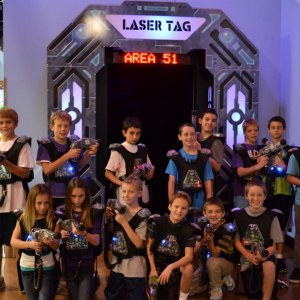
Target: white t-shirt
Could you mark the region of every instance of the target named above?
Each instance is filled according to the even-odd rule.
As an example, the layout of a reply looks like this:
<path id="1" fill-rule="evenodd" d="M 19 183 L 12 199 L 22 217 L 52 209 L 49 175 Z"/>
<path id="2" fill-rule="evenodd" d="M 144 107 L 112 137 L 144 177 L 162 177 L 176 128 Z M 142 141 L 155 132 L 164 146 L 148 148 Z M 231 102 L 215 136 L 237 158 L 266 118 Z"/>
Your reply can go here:
<path id="1" fill-rule="evenodd" d="M 35 256 L 30 256 L 24 253 L 22 253 L 20 261 L 20 264 L 21 268 L 32 269 L 34 269 L 35 265 Z M 42 256 L 43 266 L 43 268 L 48 268 L 54 266 L 55 262 L 53 257 L 53 253 L 51 251 L 49 254 L 45 255 Z"/>
<path id="2" fill-rule="evenodd" d="M 110 158 L 106 167 L 106 169 L 115 173 L 115 177 L 118 178 L 118 179 L 126 174 L 126 166 L 125 161 L 119 152 L 115 151 L 112 149 Z M 145 183 L 145 181 L 143 181 L 143 190 L 142 201 L 145 203 L 149 202 L 149 194 L 148 187 Z M 138 150 L 138 146 L 136 145 L 132 145 L 126 142 L 122 143 L 122 144 L 126 149 L 127 150 L 132 153 L 136 153 Z M 126 204 L 122 197 L 122 187 L 120 186 L 117 191 L 117 197 L 120 202 L 125 205 Z M 147 156 L 147 163 L 148 165 L 152 165 L 148 155 Z"/>
<path id="3" fill-rule="evenodd" d="M 5 213 L 13 211 L 16 209 L 25 208 L 26 204 L 26 193 L 24 189 L 21 181 L 18 181 L 12 184 L 8 184 L 6 188 L 7 190 L 7 194 L 3 204 L 0 208 L 0 213 Z M 22 148 L 20 152 L 17 165 L 23 167 L 30 169 L 34 169 L 35 167 L 30 145 L 27 142 Z M 17 138 L 16 138 L 6 142 L 0 141 L 0 150 L 4 153 L 10 149 Z M 0 197 L 2 197 L 2 186 L 0 186 Z"/>

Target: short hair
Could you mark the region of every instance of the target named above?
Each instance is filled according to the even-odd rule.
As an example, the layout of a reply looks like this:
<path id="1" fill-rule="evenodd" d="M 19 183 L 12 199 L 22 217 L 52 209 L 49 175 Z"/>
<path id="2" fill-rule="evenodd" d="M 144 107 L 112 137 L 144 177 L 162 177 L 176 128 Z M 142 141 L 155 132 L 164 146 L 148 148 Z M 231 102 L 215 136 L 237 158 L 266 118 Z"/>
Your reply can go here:
<path id="1" fill-rule="evenodd" d="M 278 122 L 282 123 L 283 129 L 286 129 L 286 123 L 285 119 L 280 116 L 275 116 L 271 118 L 268 123 L 268 130 L 270 127 L 271 122 Z"/>
<path id="2" fill-rule="evenodd" d="M 184 127 L 193 127 L 196 133 L 196 130 L 193 124 L 189 122 L 185 122 L 187 123 L 184 123 L 179 126 L 178 133 L 180 136 L 182 133 L 182 131 Z"/>
<path id="3" fill-rule="evenodd" d="M 69 122 L 69 125 L 73 124 L 72 123 L 72 118 L 66 111 L 60 110 L 56 110 L 58 111 L 53 112 L 50 119 L 50 125 L 51 123 L 53 127 L 55 123 L 55 120 L 65 120 Z"/>
<path id="4" fill-rule="evenodd" d="M 127 117 L 123 122 L 123 129 L 126 133 L 127 131 L 130 127 L 139 128 L 137 129 L 142 129 L 142 126 L 140 122 L 137 118 L 133 117 Z"/>
<path id="5" fill-rule="evenodd" d="M 128 177 L 124 180 L 122 182 L 122 187 L 123 185 L 123 184 L 127 184 L 134 185 L 138 191 L 142 191 L 143 189 L 143 185 L 142 181 L 138 178 L 136 177 L 132 177 L 130 176 Z"/>
<path id="6" fill-rule="evenodd" d="M 258 122 L 254 119 L 252 118 L 248 118 L 250 119 L 247 119 L 244 121 L 242 127 L 243 125 L 243 133 L 245 133 L 248 127 L 251 126 L 257 126 L 257 127 L 259 131 L 259 126 Z"/>
<path id="7" fill-rule="evenodd" d="M 0 109 L 0 118 L 11 118 L 15 124 L 16 125 L 18 125 L 18 116 L 17 112 L 13 109 L 9 107 L 4 107 Z"/>
<path id="8" fill-rule="evenodd" d="M 218 117 L 218 115 L 215 109 L 211 108 L 208 108 L 206 109 L 201 112 L 199 117 L 202 119 L 203 118 L 205 114 L 212 114 L 216 115 L 217 119 Z"/>
<path id="9" fill-rule="evenodd" d="M 186 200 L 188 203 L 188 207 L 190 207 L 192 203 L 192 201 L 189 195 L 185 192 L 181 191 L 178 191 L 174 193 L 169 201 L 169 205 L 171 205 L 172 207 L 172 205 L 175 200 L 180 198 Z"/>
<path id="10" fill-rule="evenodd" d="M 254 180 L 249 180 L 247 184 L 245 186 L 245 196 L 247 196 L 249 191 L 251 187 L 256 186 L 261 187 L 263 191 L 265 197 L 267 194 L 267 190 L 266 186 L 263 182 L 258 179 L 252 179 Z"/>
<path id="11" fill-rule="evenodd" d="M 222 212 L 226 211 L 225 210 L 224 205 L 221 199 L 217 197 L 212 197 L 208 199 L 207 199 L 204 206 L 203 210 L 205 213 L 208 208 L 208 206 L 213 205 L 219 206 Z"/>

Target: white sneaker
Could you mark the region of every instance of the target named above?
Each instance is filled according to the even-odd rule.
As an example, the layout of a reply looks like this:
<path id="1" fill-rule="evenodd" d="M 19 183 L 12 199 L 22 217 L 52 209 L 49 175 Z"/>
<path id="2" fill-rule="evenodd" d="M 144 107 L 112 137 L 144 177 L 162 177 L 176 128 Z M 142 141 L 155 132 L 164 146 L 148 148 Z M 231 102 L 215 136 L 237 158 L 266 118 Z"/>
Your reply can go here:
<path id="1" fill-rule="evenodd" d="M 3 276 L 0 275 L 0 289 L 1 289 L 5 288 L 6 284 L 5 286 L 5 281 Z"/>
<path id="2" fill-rule="evenodd" d="M 226 287 L 226 290 L 229 291 L 233 291 L 235 287 L 235 283 L 231 276 L 232 275 L 227 275 L 229 276 L 224 277 L 223 281 Z"/>
<path id="3" fill-rule="evenodd" d="M 216 287 L 218 288 L 213 288 L 210 292 L 211 296 L 210 294 L 210 300 L 222 300 L 223 295 L 222 288 L 220 287 Z"/>

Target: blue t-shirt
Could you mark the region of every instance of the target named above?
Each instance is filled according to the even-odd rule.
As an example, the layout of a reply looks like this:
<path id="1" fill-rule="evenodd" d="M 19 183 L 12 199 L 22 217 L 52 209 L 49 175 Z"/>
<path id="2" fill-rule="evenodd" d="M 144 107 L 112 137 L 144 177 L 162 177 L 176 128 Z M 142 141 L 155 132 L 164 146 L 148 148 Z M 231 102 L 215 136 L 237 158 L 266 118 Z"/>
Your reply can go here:
<path id="1" fill-rule="evenodd" d="M 205 202 L 205 194 L 203 190 L 201 192 L 197 193 L 195 193 L 194 198 L 192 204 L 192 206 L 197 207 L 203 209 Z M 170 159 L 166 170 L 165 173 L 176 177 L 176 185 L 178 182 L 178 171 L 174 162 Z M 205 166 L 203 181 L 213 180 L 214 176 L 213 174 L 211 165 L 209 160 L 208 160 Z M 182 156 L 186 161 L 191 162 L 195 161 L 197 159 L 198 155 L 199 154 L 193 155 L 191 155 L 185 152 L 183 148 L 179 150 L 179 151 Z"/>
<path id="2" fill-rule="evenodd" d="M 299 176 L 299 165 L 297 160 L 294 155 L 295 154 L 292 154 L 289 159 L 288 166 L 286 174 L 289 174 L 298 178 Z M 295 203 L 298 205 L 300 205 L 300 186 L 297 186 L 295 198 Z"/>

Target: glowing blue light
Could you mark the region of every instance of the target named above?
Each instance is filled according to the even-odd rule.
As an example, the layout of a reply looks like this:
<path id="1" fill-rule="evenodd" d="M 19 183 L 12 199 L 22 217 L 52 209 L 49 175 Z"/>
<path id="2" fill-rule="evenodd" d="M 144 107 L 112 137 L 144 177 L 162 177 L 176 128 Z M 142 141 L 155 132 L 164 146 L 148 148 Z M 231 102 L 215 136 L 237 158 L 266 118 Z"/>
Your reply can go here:
<path id="1" fill-rule="evenodd" d="M 119 240 L 115 237 L 113 237 L 112 240 L 116 242 L 117 241 Z"/>
<path id="2" fill-rule="evenodd" d="M 282 172 L 283 169 L 281 167 L 277 167 L 277 171 L 280 172 Z"/>
<path id="3" fill-rule="evenodd" d="M 27 239 L 30 240 L 32 239 L 32 236 L 30 234 Z"/>
<path id="4" fill-rule="evenodd" d="M 271 167 L 271 170 L 275 169 L 273 168 L 275 167 Z"/>
<path id="5" fill-rule="evenodd" d="M 209 251 L 207 254 L 207 259 L 211 257 L 211 255 Z"/>
<path id="6" fill-rule="evenodd" d="M 233 229 L 233 226 L 231 225 L 228 227 L 231 229 Z"/>
<path id="7" fill-rule="evenodd" d="M 73 171 L 73 167 L 69 167 L 68 169 L 69 171 Z"/>
<path id="8" fill-rule="evenodd" d="M 152 295 L 153 294 L 153 290 L 150 290 L 150 294 Z"/>
<path id="9" fill-rule="evenodd" d="M 166 242 L 166 240 L 162 240 L 162 244 L 165 244 Z"/>

